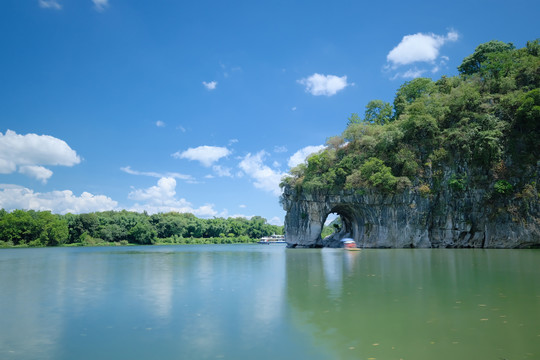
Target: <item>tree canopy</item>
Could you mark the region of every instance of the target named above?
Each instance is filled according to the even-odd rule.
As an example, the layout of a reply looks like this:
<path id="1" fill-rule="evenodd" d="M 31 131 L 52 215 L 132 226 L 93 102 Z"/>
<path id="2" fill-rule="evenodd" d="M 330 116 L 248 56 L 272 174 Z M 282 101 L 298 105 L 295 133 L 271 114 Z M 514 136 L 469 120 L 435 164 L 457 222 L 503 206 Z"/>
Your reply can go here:
<path id="1" fill-rule="evenodd" d="M 171 212 L 151 215 L 126 211 L 110 211 L 82 214 L 70 214 L 62 215 L 52 214 L 48 211 L 16 210 L 10 212 L 0 209 L 0 246 L 49 246 L 75 244 L 86 245 L 135 244 L 174 243 L 178 244 L 195 243 L 219 243 L 252 242 L 264 236 L 283 233 L 283 226 L 269 225 L 266 220 L 259 216 L 255 216 L 250 219 L 242 218 L 226 218 L 200 219 L 192 214 Z"/>
<path id="2" fill-rule="evenodd" d="M 363 119 L 355 113 L 348 120 L 347 127 L 340 136 L 341 141 L 334 136 L 325 150 L 309 157 L 306 163 L 291 169 L 290 174 L 283 178 L 281 185 L 298 191 L 317 192 L 363 191 L 369 189 L 390 193 L 413 187 L 426 194 L 438 187 L 444 186 L 455 189 L 475 186 L 489 188 L 495 193 L 519 195 L 538 186 L 527 174 L 533 173 L 540 154 L 540 40 L 528 41 L 525 48 L 516 49 L 512 43 L 493 41 L 479 45 L 473 53 L 465 58 L 459 68 L 460 76 L 442 77 L 437 81 L 427 78 L 419 78 L 406 82 L 398 88 L 392 105 L 381 100 L 369 101 Z M 503 180 L 513 187 L 506 186 Z"/>

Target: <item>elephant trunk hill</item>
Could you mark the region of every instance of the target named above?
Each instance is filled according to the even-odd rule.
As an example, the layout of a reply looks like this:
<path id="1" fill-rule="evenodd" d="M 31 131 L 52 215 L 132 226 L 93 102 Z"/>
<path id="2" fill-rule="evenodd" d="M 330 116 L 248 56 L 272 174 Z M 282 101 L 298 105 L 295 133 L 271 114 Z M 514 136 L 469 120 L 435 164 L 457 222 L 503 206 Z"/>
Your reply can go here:
<path id="1" fill-rule="evenodd" d="M 401 85 L 392 104 L 376 99 L 367 104 L 364 118 L 353 113 L 342 135 L 328 138 L 326 149 L 309 157 L 306 162 L 292 169 L 282 182 L 283 194 L 281 202 L 287 213 L 285 220 L 285 233 L 289 247 L 340 247 L 343 238 L 353 238 L 358 247 L 377 248 L 507 248 L 540 247 L 540 160 L 540 43 L 536 40 L 528 42 L 526 47 L 517 50 L 511 43 L 495 41 L 479 45 L 474 53 L 464 59 L 456 77 L 443 77 L 435 82 L 426 78 L 418 78 Z M 330 214 L 339 215 L 333 234 L 322 238 L 321 233 Z"/>

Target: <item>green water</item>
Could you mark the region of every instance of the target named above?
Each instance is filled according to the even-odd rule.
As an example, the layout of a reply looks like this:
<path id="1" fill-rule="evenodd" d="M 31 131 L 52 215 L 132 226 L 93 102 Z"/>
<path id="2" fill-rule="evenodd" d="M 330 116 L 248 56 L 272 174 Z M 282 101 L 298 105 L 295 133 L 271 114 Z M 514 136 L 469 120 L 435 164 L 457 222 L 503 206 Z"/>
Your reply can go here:
<path id="1" fill-rule="evenodd" d="M 102 248 L 0 249 L 0 359 L 397 359 L 409 360 L 436 359 L 540 359 L 540 250 L 366 250 L 351 252 L 335 249 L 287 249 L 278 245 L 206 245 Z"/>

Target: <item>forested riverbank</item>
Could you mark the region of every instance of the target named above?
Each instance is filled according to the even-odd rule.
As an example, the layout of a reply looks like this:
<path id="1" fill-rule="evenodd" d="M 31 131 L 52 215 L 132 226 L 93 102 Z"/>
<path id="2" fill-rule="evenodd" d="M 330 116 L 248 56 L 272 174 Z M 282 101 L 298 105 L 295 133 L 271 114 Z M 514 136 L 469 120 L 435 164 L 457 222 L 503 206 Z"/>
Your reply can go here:
<path id="1" fill-rule="evenodd" d="M 141 245 L 160 244 L 215 244 L 248 243 L 257 241 L 260 237 L 283 233 L 283 227 L 269 224 L 264 218 L 257 216 L 248 219 L 240 217 L 234 218 L 223 218 L 201 219 L 190 213 L 162 213 L 150 215 L 146 213 L 129 212 L 125 210 L 100 212 L 81 214 L 53 214 L 49 211 L 17 210 L 9 212 L 3 209 L 0 212 L 0 247 L 80 246 L 128 245 L 133 244 Z"/>

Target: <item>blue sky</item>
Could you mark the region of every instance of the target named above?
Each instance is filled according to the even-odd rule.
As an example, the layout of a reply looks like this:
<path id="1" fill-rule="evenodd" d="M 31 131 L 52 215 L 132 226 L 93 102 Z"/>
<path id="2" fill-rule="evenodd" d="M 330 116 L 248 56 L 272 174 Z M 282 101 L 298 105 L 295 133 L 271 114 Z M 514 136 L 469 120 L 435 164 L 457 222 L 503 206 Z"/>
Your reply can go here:
<path id="1" fill-rule="evenodd" d="M 191 212 L 201 217 L 261 215 L 274 224 L 282 224 L 285 213 L 279 205 L 279 178 L 312 151 L 320 149 L 328 137 L 342 133 L 351 113 L 363 114 L 366 103 L 374 99 L 392 102 L 396 89 L 404 82 L 420 75 L 437 79 L 444 75 L 457 75 L 456 66 L 481 43 L 496 39 L 520 46 L 540 36 L 538 18 L 540 3 L 532 1 L 376 2 L 344 1 L 253 1 L 29 0 L 2 0 L 0 20 L 0 207 L 48 210 L 58 213 L 127 209 L 152 213 L 171 211 Z"/>

